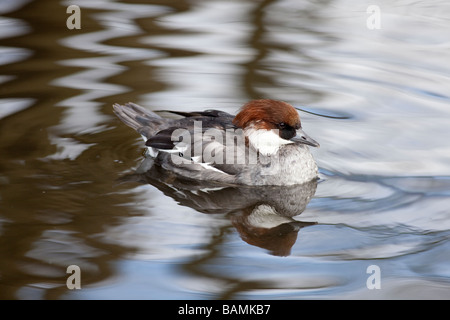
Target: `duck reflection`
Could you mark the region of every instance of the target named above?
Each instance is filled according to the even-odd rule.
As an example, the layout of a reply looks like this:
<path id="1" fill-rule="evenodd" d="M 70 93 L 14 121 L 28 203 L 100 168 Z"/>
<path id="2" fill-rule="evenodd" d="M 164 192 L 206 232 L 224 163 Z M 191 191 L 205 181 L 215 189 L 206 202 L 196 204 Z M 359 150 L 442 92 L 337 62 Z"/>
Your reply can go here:
<path id="1" fill-rule="evenodd" d="M 225 214 L 229 216 L 232 223 L 239 233 L 242 239 L 249 244 L 266 249 L 270 254 L 278 256 L 290 256 L 291 249 L 296 241 L 301 228 L 316 224 L 316 222 L 302 222 L 292 218 L 303 212 L 315 193 L 317 185 L 316 180 L 301 185 L 289 186 L 241 186 L 220 184 L 187 179 L 176 175 L 172 172 L 165 170 L 159 166 L 153 166 L 152 159 L 147 157 L 135 173 L 123 177 L 122 181 L 132 181 L 151 184 L 182 205 L 189 207 L 206 214 Z"/>

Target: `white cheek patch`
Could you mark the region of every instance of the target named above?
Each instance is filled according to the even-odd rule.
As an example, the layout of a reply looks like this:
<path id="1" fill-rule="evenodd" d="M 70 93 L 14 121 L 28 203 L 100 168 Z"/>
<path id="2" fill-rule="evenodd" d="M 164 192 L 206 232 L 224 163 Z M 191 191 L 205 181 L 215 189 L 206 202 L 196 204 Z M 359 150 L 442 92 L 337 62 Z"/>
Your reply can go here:
<path id="1" fill-rule="evenodd" d="M 258 129 L 250 128 L 245 130 L 245 134 L 248 138 L 250 145 L 262 154 L 268 156 L 276 154 L 281 146 L 288 144 L 295 143 L 292 141 L 280 138 L 279 134 L 277 129 L 268 130 L 264 129 Z"/>

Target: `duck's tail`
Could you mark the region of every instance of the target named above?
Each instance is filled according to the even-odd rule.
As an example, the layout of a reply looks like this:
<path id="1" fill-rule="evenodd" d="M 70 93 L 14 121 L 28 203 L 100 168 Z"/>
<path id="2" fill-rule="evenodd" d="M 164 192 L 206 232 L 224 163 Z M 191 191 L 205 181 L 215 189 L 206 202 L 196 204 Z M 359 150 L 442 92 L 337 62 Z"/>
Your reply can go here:
<path id="1" fill-rule="evenodd" d="M 117 103 L 113 105 L 114 112 L 123 123 L 132 128 L 142 135 L 145 140 L 151 137 L 157 132 L 165 127 L 167 120 L 163 118 L 157 114 L 138 105 L 130 102 L 123 105 L 117 104 Z"/>

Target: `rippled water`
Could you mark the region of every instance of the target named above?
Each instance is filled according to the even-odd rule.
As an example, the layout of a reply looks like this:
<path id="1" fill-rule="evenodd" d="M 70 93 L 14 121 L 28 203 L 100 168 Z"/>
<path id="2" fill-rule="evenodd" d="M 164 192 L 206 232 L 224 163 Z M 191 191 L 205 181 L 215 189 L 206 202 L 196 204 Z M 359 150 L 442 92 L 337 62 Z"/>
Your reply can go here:
<path id="1" fill-rule="evenodd" d="M 0 299 L 173 299 L 422 298 L 450 298 L 450 146 L 448 140 L 450 136 L 450 4 L 446 1 L 290 1 L 125 1 L 89 0 L 79 1 L 1 1 L 0 7 Z M 163 172 L 134 173 L 144 159 L 142 139 L 112 115 L 112 103 L 133 101 L 151 109 L 188 110 L 214 108 L 234 113 L 244 102 L 256 98 L 284 99 L 300 109 L 304 130 L 322 145 L 313 151 L 321 172 L 321 182 L 293 188 L 213 188 L 175 180 Z M 66 285 L 68 265 L 79 265 L 81 272 L 81 290 L 69 290 Z M 68 30 L 66 8 L 74 3 L 81 8 L 81 29 Z M 369 265 L 379 266 L 381 289 L 367 289 Z M 374 12 L 366 11 L 371 4 L 380 8 L 380 29 L 370 27 Z"/>

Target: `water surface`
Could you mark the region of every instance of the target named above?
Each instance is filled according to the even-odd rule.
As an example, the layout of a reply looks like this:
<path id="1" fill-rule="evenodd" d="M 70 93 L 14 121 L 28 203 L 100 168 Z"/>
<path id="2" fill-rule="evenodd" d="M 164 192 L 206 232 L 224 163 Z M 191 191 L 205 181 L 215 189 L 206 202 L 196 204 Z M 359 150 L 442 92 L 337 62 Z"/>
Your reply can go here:
<path id="1" fill-rule="evenodd" d="M 250 1 L 23 1 L 6 1 L 0 5 L 0 298 L 5 299 L 236 299 L 450 298 L 450 212 L 448 208 L 450 201 L 450 109 L 449 105 L 450 71 L 450 5 L 445 1 Z M 143 160 L 143 140 L 112 115 L 112 103 L 133 101 L 153 110 L 187 110 L 214 108 L 233 113 L 249 99 L 266 98 L 285 100 L 299 108 L 305 131 L 322 145 L 312 151 L 320 169 L 321 181 L 301 187 L 285 188 L 215 188 L 174 180 L 164 172 L 134 173 Z M 66 285 L 68 265 L 79 265 L 82 274 L 80 290 L 69 290 Z M 74 3 L 81 8 L 81 29 L 68 30 L 66 8 Z M 381 289 L 367 289 L 368 266 L 377 265 L 381 272 Z M 380 29 L 368 28 L 368 6 L 377 5 L 380 10 Z"/>

